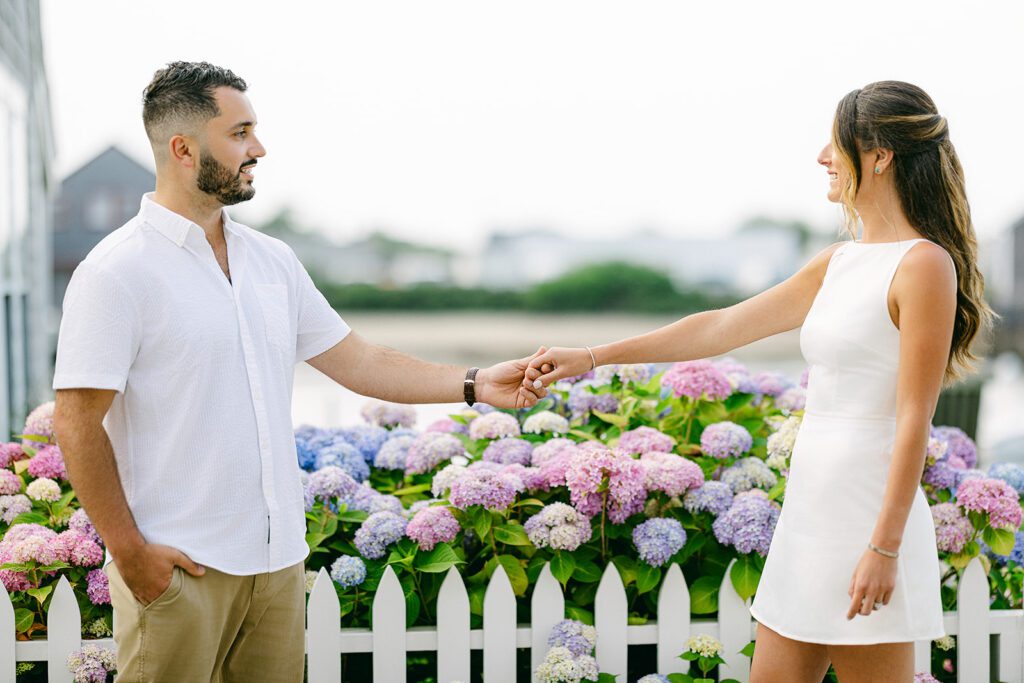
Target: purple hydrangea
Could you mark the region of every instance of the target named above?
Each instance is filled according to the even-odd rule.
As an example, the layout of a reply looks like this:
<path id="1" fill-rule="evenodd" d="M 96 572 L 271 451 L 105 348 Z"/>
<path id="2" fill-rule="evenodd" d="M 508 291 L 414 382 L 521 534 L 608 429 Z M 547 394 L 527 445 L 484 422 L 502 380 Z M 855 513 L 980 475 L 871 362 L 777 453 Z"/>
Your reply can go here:
<path id="1" fill-rule="evenodd" d="M 448 506 L 431 506 L 423 508 L 416 513 L 408 524 L 406 531 L 407 536 L 417 542 L 421 549 L 428 551 L 433 549 L 438 542 L 450 542 L 454 540 L 461 528 Z"/>
<path id="2" fill-rule="evenodd" d="M 108 680 L 109 674 L 116 671 L 117 665 L 115 652 L 108 648 L 89 644 L 71 653 L 67 659 L 67 669 L 73 676 L 74 683 L 103 683 Z"/>
<path id="3" fill-rule="evenodd" d="M 574 418 L 578 419 L 586 416 L 593 412 L 607 413 L 612 414 L 617 412 L 619 408 L 619 400 L 611 393 L 595 393 L 590 389 L 594 385 L 593 380 L 584 380 L 574 385 L 570 391 L 568 402 L 568 406 Z"/>
<path id="4" fill-rule="evenodd" d="M 808 388 L 809 380 L 810 368 L 808 365 L 803 371 L 800 378 L 799 382 L 799 386 L 806 390 Z"/>
<path id="5" fill-rule="evenodd" d="M 387 546 L 398 541 L 404 536 L 408 522 L 403 516 L 392 512 L 383 511 L 370 514 L 355 533 L 354 543 L 361 555 L 368 559 L 378 559 L 384 556 Z"/>
<path id="6" fill-rule="evenodd" d="M 22 483 L 21 479 L 12 471 L 4 469 L 0 469 L 0 495 L 13 495 L 19 493 L 21 489 Z"/>
<path id="7" fill-rule="evenodd" d="M 365 421 L 374 426 L 387 427 L 412 427 L 416 421 L 416 412 L 412 406 L 379 401 L 369 401 L 361 408 L 361 415 Z"/>
<path id="8" fill-rule="evenodd" d="M 321 470 L 327 467 L 337 467 L 343 470 L 359 483 L 369 478 L 370 472 L 369 466 L 360 451 L 354 446 L 343 441 L 336 441 L 320 450 L 316 456 L 314 466 L 316 470 Z"/>
<path id="9" fill-rule="evenodd" d="M 935 489 L 946 489 L 951 490 L 955 488 L 957 483 L 957 470 L 953 468 L 946 462 L 939 461 L 934 464 L 925 468 L 922 479 L 923 483 Z"/>
<path id="10" fill-rule="evenodd" d="M 962 429 L 951 426 L 940 426 L 935 428 L 931 434 L 935 437 L 945 441 L 948 445 L 947 458 L 955 456 L 960 458 L 969 469 L 977 466 L 977 449 L 974 442 Z"/>
<path id="11" fill-rule="evenodd" d="M 620 450 L 627 453 L 638 454 L 653 452 L 671 453 L 676 445 L 675 439 L 651 427 L 642 426 L 635 429 L 622 433 L 616 446 Z"/>
<path id="12" fill-rule="evenodd" d="M 988 477 L 1002 480 L 1012 487 L 1020 494 L 1024 495 L 1024 466 L 1014 463 L 995 463 L 990 466 L 988 472 Z"/>
<path id="13" fill-rule="evenodd" d="M 697 360 L 677 363 L 664 373 L 662 380 L 662 385 L 671 390 L 676 397 L 686 396 L 692 399 L 704 398 L 712 401 L 726 399 L 732 392 L 732 388 L 727 377 L 709 360 Z"/>
<path id="14" fill-rule="evenodd" d="M 20 515 L 32 510 L 32 504 L 30 499 L 24 494 L 17 494 L 13 495 L 0 495 L 0 517 L 6 524 L 10 524 Z"/>
<path id="15" fill-rule="evenodd" d="M 498 511 L 507 510 L 511 505 L 521 484 L 517 478 L 487 468 L 480 467 L 476 468 L 468 468 L 450 484 L 449 501 L 455 507 L 463 510 L 473 505 L 481 505 L 491 510 Z"/>
<path id="16" fill-rule="evenodd" d="M 792 382 L 782 374 L 777 372 L 760 372 L 751 377 L 756 388 L 756 393 L 771 396 L 774 398 L 781 396 L 785 391 L 793 386 Z"/>
<path id="17" fill-rule="evenodd" d="M 110 598 L 108 578 L 103 569 L 93 569 L 87 573 L 86 577 L 87 583 L 87 596 L 91 603 L 97 605 L 101 605 L 110 604 Z"/>
<path id="18" fill-rule="evenodd" d="M 801 387 L 790 387 L 777 397 L 775 402 L 778 409 L 792 413 L 793 412 L 804 410 L 806 406 L 806 391 Z"/>
<path id="19" fill-rule="evenodd" d="M 581 447 L 579 452 L 571 460 L 565 476 L 573 504 L 584 514 L 592 516 L 601 512 L 607 499 L 607 514 L 613 523 L 622 523 L 631 515 L 640 512 L 646 499 L 645 470 L 641 463 L 624 452 L 598 449 L 593 447 Z M 602 491 L 602 486 L 607 480 L 607 491 Z"/>
<path id="20" fill-rule="evenodd" d="M 753 444 L 753 438 L 747 429 L 730 421 L 722 421 L 707 426 L 702 433 L 700 441 L 704 454 L 718 459 L 735 458 L 749 451 Z"/>
<path id="21" fill-rule="evenodd" d="M 720 515 L 731 507 L 734 497 L 732 489 L 728 484 L 720 481 L 706 481 L 703 485 L 686 493 L 683 502 L 684 508 L 692 514 L 704 511 L 709 512 L 716 517 Z"/>
<path id="22" fill-rule="evenodd" d="M 951 553 L 960 553 L 972 536 L 974 531 L 972 524 L 963 514 L 959 507 L 952 503 L 941 503 L 930 507 L 934 525 L 938 550 Z"/>
<path id="23" fill-rule="evenodd" d="M 312 501 L 319 500 L 325 502 L 335 498 L 346 498 L 352 495 L 359 487 L 359 483 L 344 470 L 336 466 L 329 466 L 310 474 L 306 487 L 308 508 L 311 508 Z"/>
<path id="24" fill-rule="evenodd" d="M 732 466 L 723 471 L 721 475 L 721 480 L 729 485 L 735 493 L 745 492 L 753 488 L 770 489 L 777 483 L 777 476 L 765 462 L 756 457 L 751 456 L 739 460 Z"/>
<path id="25" fill-rule="evenodd" d="M 57 480 L 67 480 L 67 473 L 62 454 L 57 446 L 50 445 L 42 448 L 30 459 L 27 468 L 30 475 L 36 478 L 47 478 Z"/>
<path id="26" fill-rule="evenodd" d="M 595 650 L 598 635 L 596 629 L 577 620 L 565 619 L 553 626 L 549 634 L 548 641 L 549 647 L 563 647 L 568 649 L 574 657 L 589 655 Z"/>
<path id="27" fill-rule="evenodd" d="M 1004 481 L 998 479 L 980 478 L 966 480 L 959 485 L 956 496 L 958 504 L 966 510 L 988 514 L 990 525 L 995 528 L 1006 528 L 1014 531 L 1021 527 L 1022 510 L 1016 490 Z"/>
<path id="28" fill-rule="evenodd" d="M 331 579 L 343 589 L 351 588 L 362 584 L 365 580 L 367 572 L 365 564 L 362 558 L 356 556 L 346 555 L 341 555 L 332 564 L 329 572 Z"/>
<path id="29" fill-rule="evenodd" d="M 465 453 L 465 448 L 460 440 L 450 434 L 438 432 L 427 432 L 417 437 L 407 450 L 405 471 L 407 475 L 416 474 L 422 474 L 432 471 L 441 464 Z"/>
<path id="30" fill-rule="evenodd" d="M 474 440 L 485 439 L 496 439 L 509 436 L 516 437 L 521 436 L 521 430 L 518 420 L 511 414 L 495 411 L 476 418 L 469 425 L 469 437 Z"/>
<path id="31" fill-rule="evenodd" d="M 650 452 L 641 456 L 640 462 L 644 472 L 644 485 L 648 491 L 661 491 L 670 496 L 681 496 L 687 491 L 701 486 L 704 482 L 704 474 L 699 466 L 683 457 L 672 453 Z"/>
<path id="32" fill-rule="evenodd" d="M 532 458 L 533 444 L 523 439 L 515 437 L 505 437 L 492 442 L 487 447 L 481 456 L 484 461 L 506 464 L 530 465 Z"/>
<path id="33" fill-rule="evenodd" d="M 102 541 L 98 533 L 84 509 L 80 508 L 71 515 L 68 523 L 69 529 L 75 531 L 92 539 L 98 543 L 102 544 Z"/>
<path id="34" fill-rule="evenodd" d="M 712 526 L 715 537 L 722 545 L 732 546 L 740 553 L 756 552 L 763 557 L 767 554 L 781 508 L 762 494 L 752 492 L 736 496 L 733 503 L 729 509 L 717 517 Z"/>
<path id="35" fill-rule="evenodd" d="M 679 521 L 672 518 L 652 518 L 633 528 L 632 539 L 641 559 L 652 567 L 659 567 L 663 565 L 677 552 L 682 548 L 686 541 L 686 533 Z"/>
<path id="36" fill-rule="evenodd" d="M 573 551 L 591 538 L 592 533 L 590 520 L 573 507 L 564 503 L 556 502 L 547 505 L 525 522 L 524 528 L 531 542 L 538 548 L 549 547 L 556 550 Z"/>
<path id="37" fill-rule="evenodd" d="M 409 436 L 401 436 L 390 439 L 382 446 L 376 455 L 374 461 L 374 466 L 381 469 L 396 470 L 405 470 L 408 450 L 415 441 L 415 437 Z"/>

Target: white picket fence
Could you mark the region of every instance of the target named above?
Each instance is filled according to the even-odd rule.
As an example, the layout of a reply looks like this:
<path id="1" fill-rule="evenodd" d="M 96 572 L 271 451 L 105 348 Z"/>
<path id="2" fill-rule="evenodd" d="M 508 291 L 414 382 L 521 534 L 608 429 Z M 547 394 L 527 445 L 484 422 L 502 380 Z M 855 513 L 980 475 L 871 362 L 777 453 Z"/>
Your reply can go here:
<path id="1" fill-rule="evenodd" d="M 338 596 L 326 571 L 321 569 L 308 600 L 307 623 L 308 683 L 336 683 L 343 680 L 340 653 L 372 653 L 374 680 L 378 683 L 406 682 L 406 652 L 437 652 L 438 683 L 470 682 L 470 651 L 483 649 L 483 671 L 485 683 L 515 683 L 517 647 L 531 649 L 532 670 L 543 660 L 547 650 L 546 639 L 552 626 L 564 617 L 564 598 L 559 584 L 545 565 L 531 596 L 532 624 L 516 624 L 516 596 L 500 564 L 488 584 L 484 599 L 483 629 L 471 630 L 469 598 L 460 574 L 452 567 L 446 576 L 437 600 L 437 626 L 406 628 L 404 592 L 394 572 L 388 567 L 379 586 L 372 607 L 372 629 L 340 628 Z M 598 630 L 597 660 L 602 671 L 620 675 L 619 683 L 630 683 L 625 678 L 629 645 L 657 645 L 657 673 L 686 672 L 687 662 L 677 658 L 690 635 L 707 634 L 722 640 L 726 662 L 719 675 L 748 682 L 750 660 L 738 652 L 756 635 L 747 604 L 735 593 L 727 573 L 719 594 L 719 620 L 691 620 L 689 589 L 677 565 L 667 570 L 658 595 L 658 621 L 642 625 L 627 625 L 627 595 L 616 568 L 607 566 L 596 593 L 595 624 Z M 992 679 L 1009 683 L 1024 683 L 1024 610 L 989 610 L 989 585 L 981 562 L 976 559 L 967 567 L 959 586 L 959 611 L 945 614 L 946 633 L 957 636 L 959 683 L 987 683 Z M 47 661 L 50 682 L 71 682 L 66 665 L 68 654 L 82 646 L 80 612 L 70 585 L 63 577 L 55 590 L 47 616 L 48 640 L 15 641 L 14 611 L 6 591 L 0 587 L 0 683 L 14 683 L 16 661 Z M 930 669 L 929 641 L 916 643 L 916 670 Z M 990 649 L 990 634 L 997 635 L 998 657 Z M 89 641 L 113 647 L 112 640 Z"/>

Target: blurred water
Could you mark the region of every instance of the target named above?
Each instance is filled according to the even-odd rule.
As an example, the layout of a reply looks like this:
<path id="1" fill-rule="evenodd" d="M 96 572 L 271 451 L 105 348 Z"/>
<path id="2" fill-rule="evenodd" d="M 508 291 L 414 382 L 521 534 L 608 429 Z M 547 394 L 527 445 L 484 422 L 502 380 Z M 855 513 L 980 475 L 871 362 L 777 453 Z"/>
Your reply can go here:
<path id="1" fill-rule="evenodd" d="M 615 315 L 549 315 L 510 313 L 462 313 L 420 314 L 404 312 L 348 315 L 346 319 L 356 332 L 371 341 L 435 362 L 484 366 L 507 359 L 531 354 L 542 344 L 569 346 L 595 345 L 642 333 L 673 321 L 672 317 Z M 1024 408 L 1024 372 L 1020 359 L 1013 355 L 1005 355 L 988 362 L 989 380 L 983 389 L 979 420 L 978 443 L 983 463 L 991 447 L 1003 440 L 1024 433 L 1021 415 Z M 344 426 L 361 423 L 360 409 L 367 399 L 342 387 L 305 364 L 296 367 L 292 413 L 294 425 L 306 423 L 327 427 Z M 756 342 L 729 354 L 744 363 L 753 371 L 779 371 L 797 381 L 805 366 L 799 350 L 799 331 L 793 331 Z M 459 409 L 462 403 L 421 405 L 417 408 L 419 428 Z"/>

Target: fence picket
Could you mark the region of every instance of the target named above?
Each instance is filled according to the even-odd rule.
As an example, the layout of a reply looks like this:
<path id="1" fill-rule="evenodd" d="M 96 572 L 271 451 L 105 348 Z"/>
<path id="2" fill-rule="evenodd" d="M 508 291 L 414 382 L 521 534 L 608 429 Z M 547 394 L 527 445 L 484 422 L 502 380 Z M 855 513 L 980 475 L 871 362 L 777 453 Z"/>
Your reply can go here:
<path id="1" fill-rule="evenodd" d="M 598 631 L 597 654 L 598 667 L 601 672 L 619 676 L 624 680 L 627 674 L 628 652 L 628 606 L 625 590 L 618 570 L 613 562 L 608 562 L 598 587 L 595 599 L 595 625 Z"/>
<path id="2" fill-rule="evenodd" d="M 484 648 L 483 657 L 484 679 L 490 683 L 516 683 L 516 633 L 517 625 L 515 596 L 511 584 L 503 567 L 499 564 L 493 573 L 485 593 L 483 606 Z"/>
<path id="3" fill-rule="evenodd" d="M 687 585 L 680 568 L 677 564 L 672 564 L 667 571 L 658 595 L 657 610 L 658 641 L 657 648 L 657 672 L 663 675 L 674 673 L 687 673 L 690 663 L 679 658 L 690 635 L 690 598 Z"/>
<path id="4" fill-rule="evenodd" d="M 461 576 L 456 567 L 450 567 L 439 591 L 437 602 L 437 673 L 439 682 L 448 683 L 454 680 L 469 682 L 471 665 L 470 652 L 470 606 L 468 594 Z"/>
<path id="5" fill-rule="evenodd" d="M 81 618 L 79 606 L 72 589 L 66 577 L 61 575 L 53 594 L 47 615 L 48 663 L 48 683 L 72 683 L 73 677 L 67 666 L 68 655 L 81 647 Z"/>
<path id="6" fill-rule="evenodd" d="M 0 583 L 0 683 L 15 683 L 16 679 L 15 628 L 14 608 L 5 586 Z"/>
<path id="7" fill-rule="evenodd" d="M 373 678 L 376 683 L 406 683 L 406 608 L 404 591 L 392 567 L 387 566 L 377 589 L 372 606 L 373 662 Z"/>
<path id="8" fill-rule="evenodd" d="M 719 593 L 718 607 L 721 641 L 723 645 L 723 658 L 727 662 L 720 666 L 719 677 L 734 678 L 743 683 L 749 681 L 750 660 L 739 652 L 751 641 L 751 618 L 748 605 L 738 594 L 732 584 L 730 573 L 736 560 L 730 562 L 725 574 Z"/>
<path id="9" fill-rule="evenodd" d="M 989 613 L 989 586 L 987 576 L 980 559 L 974 558 L 964 570 L 958 589 L 958 653 L 957 670 L 960 683 L 969 683 L 989 681 L 990 656 L 989 637 L 990 632 Z"/>
<path id="10" fill-rule="evenodd" d="M 1009 633 L 1005 632 L 1000 636 L 999 680 L 1008 683 L 1024 683 L 1024 611 L 1016 621 L 1015 628 Z"/>
<path id="11" fill-rule="evenodd" d="M 332 580 L 325 569 L 321 567 L 316 578 L 308 600 L 307 613 L 307 631 L 308 677 L 309 683 L 336 683 L 341 680 L 341 662 L 339 650 L 340 634 L 340 603 Z"/>
<path id="12" fill-rule="evenodd" d="M 543 568 L 535 585 L 531 599 L 531 672 L 535 671 L 537 667 L 544 659 L 548 648 L 547 641 L 551 628 L 565 617 L 564 598 L 560 585 L 551 572 L 550 563 L 546 563 Z M 538 680 L 533 677 L 534 683 Z"/>

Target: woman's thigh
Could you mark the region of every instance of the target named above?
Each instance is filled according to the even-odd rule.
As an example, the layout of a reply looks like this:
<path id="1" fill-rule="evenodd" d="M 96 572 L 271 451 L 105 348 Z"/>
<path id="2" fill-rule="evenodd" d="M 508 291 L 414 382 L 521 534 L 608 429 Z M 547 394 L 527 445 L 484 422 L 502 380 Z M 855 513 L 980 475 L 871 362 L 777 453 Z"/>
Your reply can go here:
<path id="1" fill-rule="evenodd" d="M 750 683 L 821 683 L 829 668 L 828 646 L 794 640 L 783 636 L 760 623 L 757 627 L 756 643 L 752 663 Z"/>
<path id="2" fill-rule="evenodd" d="M 861 683 L 881 681 L 896 683 L 913 682 L 914 674 L 913 643 L 891 643 L 872 645 L 858 645 L 828 646 L 828 653 L 840 683 Z"/>

